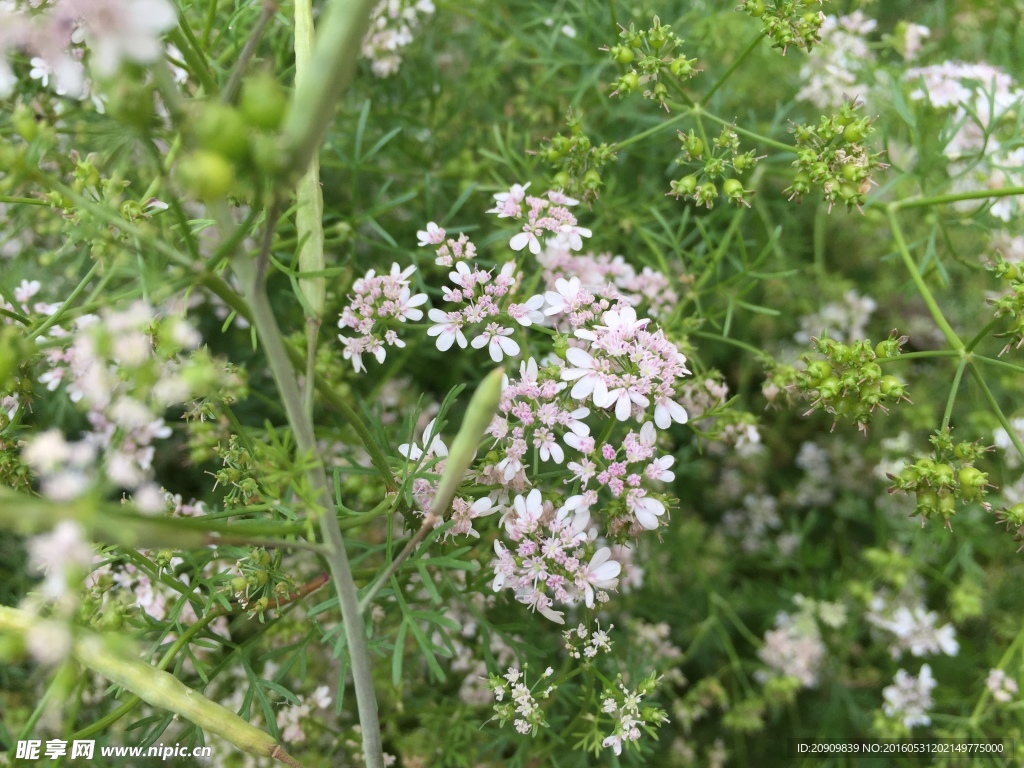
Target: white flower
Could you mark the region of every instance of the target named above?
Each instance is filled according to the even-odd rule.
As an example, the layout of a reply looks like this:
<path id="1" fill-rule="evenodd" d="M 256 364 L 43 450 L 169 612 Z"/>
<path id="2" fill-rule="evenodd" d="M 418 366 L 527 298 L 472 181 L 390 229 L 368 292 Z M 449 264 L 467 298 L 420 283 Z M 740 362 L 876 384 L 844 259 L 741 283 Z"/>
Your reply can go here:
<path id="1" fill-rule="evenodd" d="M 176 25 L 178 21 L 176 9 L 166 0 L 99 0 L 90 6 L 88 15 L 80 19 L 85 40 L 91 51 L 90 62 L 101 76 L 110 77 L 116 74 L 123 60 L 144 64 L 155 61 L 165 55 L 161 35 Z"/>
<path id="2" fill-rule="evenodd" d="M 566 352 L 566 360 L 568 364 L 561 372 L 562 381 L 576 381 L 570 393 L 574 399 L 585 399 L 592 394 L 595 404 L 607 397 L 608 393 L 604 375 L 599 368 L 598 364 L 590 354 L 583 350 L 575 347 L 570 347 Z"/>
<path id="3" fill-rule="evenodd" d="M 611 559 L 611 550 L 607 547 L 602 547 L 596 551 L 581 575 L 586 581 L 584 588 L 585 602 L 588 607 L 593 607 L 594 601 L 594 589 L 613 589 L 617 583 L 617 578 L 621 571 L 621 564 Z"/>
<path id="4" fill-rule="evenodd" d="M 449 451 L 437 433 L 435 435 L 436 419 L 432 419 L 425 427 L 422 439 L 425 450 L 420 448 L 416 443 L 398 445 L 398 452 L 411 461 L 418 461 L 426 453 L 426 457 L 447 457 Z"/>
<path id="5" fill-rule="evenodd" d="M 905 727 L 911 728 L 917 725 L 929 725 L 931 721 L 927 711 L 933 704 L 931 692 L 937 684 L 928 664 L 923 664 L 917 678 L 912 677 L 903 669 L 898 670 L 892 685 L 883 689 L 883 710 L 887 716 L 902 720 Z"/>
<path id="6" fill-rule="evenodd" d="M 688 420 L 688 415 L 683 406 L 667 397 L 660 397 L 655 400 L 654 422 L 661 429 L 668 429 L 672 422 L 680 424 L 686 424 Z"/>
<path id="7" fill-rule="evenodd" d="M 467 348 L 468 342 L 461 329 L 462 323 L 461 315 L 457 312 L 450 314 L 438 309 L 434 308 L 428 311 L 428 318 L 436 324 L 427 330 L 428 336 L 437 336 L 436 347 L 441 351 L 447 351 L 457 342 L 460 348 Z"/>
<path id="8" fill-rule="evenodd" d="M 660 522 L 658 518 L 665 513 L 665 506 L 661 501 L 647 496 L 643 489 L 632 489 L 627 494 L 626 504 L 642 527 L 648 530 L 653 530 L 659 527 Z"/>
<path id="9" fill-rule="evenodd" d="M 579 277 L 573 277 L 568 280 L 561 278 L 555 280 L 555 291 L 548 291 L 543 295 L 548 306 L 543 313 L 548 316 L 568 311 L 579 301 L 579 295 L 582 289 L 582 285 Z"/>

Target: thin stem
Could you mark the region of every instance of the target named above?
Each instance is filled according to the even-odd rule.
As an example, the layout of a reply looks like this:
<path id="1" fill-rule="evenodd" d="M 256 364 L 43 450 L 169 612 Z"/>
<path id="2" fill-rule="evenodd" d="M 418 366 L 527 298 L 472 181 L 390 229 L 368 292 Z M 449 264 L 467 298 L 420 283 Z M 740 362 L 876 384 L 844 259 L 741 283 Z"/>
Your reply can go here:
<path id="1" fill-rule="evenodd" d="M 168 36 L 170 40 L 181 52 L 193 75 L 197 77 L 207 94 L 214 94 L 217 90 L 216 83 L 209 68 L 205 57 L 198 45 L 184 17 L 182 17 L 177 28 L 171 31 Z"/>
<path id="2" fill-rule="evenodd" d="M 962 377 L 964 371 L 969 359 L 965 353 L 961 358 L 956 370 L 947 401 L 940 430 L 944 431 L 948 428 L 952 413 L 953 408 Z"/>
<path id="3" fill-rule="evenodd" d="M 965 348 L 965 352 L 972 352 L 989 334 L 1000 322 L 1000 318 L 996 317 L 989 321 L 967 344 Z"/>
<path id="4" fill-rule="evenodd" d="M 884 357 L 878 358 L 874 361 L 881 365 L 913 359 L 930 359 L 948 357 L 960 357 L 963 353 L 959 350 L 923 350 L 914 352 L 904 353 L 891 357 Z"/>
<path id="5" fill-rule="evenodd" d="M 713 85 L 704 96 L 703 101 L 706 103 L 710 98 L 724 83 L 740 65 L 757 47 L 766 36 L 767 32 L 762 30 L 719 79 Z"/>
<path id="6" fill-rule="evenodd" d="M 369 656 L 357 592 L 324 467 L 317 450 L 313 426 L 303 407 L 302 398 L 281 332 L 266 292 L 265 281 L 267 254 L 263 253 L 255 264 L 246 254 L 238 254 L 231 262 L 249 300 L 253 321 L 295 438 L 297 450 L 302 459 L 311 463 L 307 479 L 322 508 L 319 521 L 325 545 L 325 558 L 328 562 L 339 600 L 348 648 L 363 740 L 363 754 L 368 768 L 384 768 L 383 755 L 375 694 Z M 268 229 L 272 229 L 273 222 L 268 222 Z"/>
<path id="7" fill-rule="evenodd" d="M 297 86 L 282 131 L 288 151 L 287 167 L 295 177 L 304 173 L 322 142 L 325 132 L 334 118 L 335 107 L 354 77 L 362 39 L 369 25 L 370 14 L 377 0 L 330 0 L 320 18 L 320 26 L 309 67 L 310 76 Z"/>
<path id="8" fill-rule="evenodd" d="M 896 208 L 890 205 L 887 209 L 887 215 L 898 251 L 914 283 L 937 325 L 951 346 L 957 350 L 964 350 L 963 343 L 946 320 L 911 255 L 896 215 Z"/>
<path id="9" fill-rule="evenodd" d="M 1003 412 L 983 377 L 977 366 L 972 363 L 970 366 L 971 373 L 981 388 L 984 395 L 998 420 L 1021 457 L 1024 458 L 1024 446 L 1013 427 Z"/>
<path id="10" fill-rule="evenodd" d="M 890 203 L 888 207 L 898 209 L 905 209 L 952 203 L 969 200 L 995 198 L 1009 196 L 1017 196 L 1024 195 L 1024 187 L 1009 187 L 996 190 L 983 190 L 919 198 L 910 198 Z"/>
<path id="11" fill-rule="evenodd" d="M 269 23 L 278 9 L 276 3 L 265 1 L 261 13 L 240 54 L 233 70 L 221 93 L 221 100 L 226 103 L 231 103 L 234 99 L 249 61 L 252 57 Z"/>
<path id="12" fill-rule="evenodd" d="M 689 109 L 683 106 L 683 111 L 675 116 L 663 121 L 652 127 L 616 143 L 612 147 L 616 151 L 654 135 L 672 126 L 681 121 L 689 115 Z"/>
<path id="13" fill-rule="evenodd" d="M 360 613 L 364 612 L 373 602 L 375 596 L 400 568 L 404 562 L 433 529 L 438 518 L 428 513 L 424 518 L 422 525 L 416 533 L 385 570 L 366 590 L 359 602 Z"/>
<path id="14" fill-rule="evenodd" d="M 1019 374 L 1024 374 L 1024 366 L 1019 365 L 998 359 L 980 355 L 973 355 L 973 359 L 995 367 L 998 367 L 1013 371 Z"/>
<path id="15" fill-rule="evenodd" d="M 46 200 L 32 198 L 16 197 L 0 195 L 0 203 L 5 204 L 10 204 L 33 205 L 39 206 L 52 207 L 52 203 Z"/>
<path id="16" fill-rule="evenodd" d="M 694 108 L 700 110 L 705 117 L 721 125 L 729 127 L 738 134 L 742 135 L 760 142 L 764 144 L 786 152 L 795 153 L 794 147 L 770 138 L 761 134 L 744 129 L 702 108 Z"/>
<path id="17" fill-rule="evenodd" d="M 100 263 L 96 261 L 85 276 L 72 291 L 58 309 L 57 311 L 47 317 L 40 325 L 29 332 L 26 339 L 30 341 L 44 333 L 61 319 L 66 311 L 70 307 L 92 279 L 100 267 Z"/>

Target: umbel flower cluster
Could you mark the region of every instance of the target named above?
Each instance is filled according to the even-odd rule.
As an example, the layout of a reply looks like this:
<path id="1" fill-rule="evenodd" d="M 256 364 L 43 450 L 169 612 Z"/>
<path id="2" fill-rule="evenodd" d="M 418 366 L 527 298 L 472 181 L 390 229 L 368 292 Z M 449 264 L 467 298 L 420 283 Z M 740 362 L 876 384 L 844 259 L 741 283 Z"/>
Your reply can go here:
<path id="1" fill-rule="evenodd" d="M 519 256 L 487 267 L 465 233 L 453 238 L 433 221 L 418 233 L 420 246 L 434 249 L 436 266 L 450 269 L 440 290 L 441 306 L 427 307 L 428 293 L 412 293 L 413 268 L 395 264 L 386 276 L 371 271 L 356 282 L 340 320 L 344 353 L 357 371 L 365 371 L 363 353 L 383 362 L 388 346 L 405 346 L 396 333 L 407 320 L 429 319 L 425 332 L 441 353 L 484 348 L 494 363 L 520 359 L 516 375 L 507 375 L 498 410 L 488 430 L 487 449 L 470 475 L 478 484 L 493 489 L 485 495 L 458 495 L 453 503 L 451 535 L 480 536 L 474 521 L 499 513 L 499 536 L 494 540 L 493 590 L 510 590 L 520 602 L 561 624 L 565 607 L 602 604 L 617 584 L 627 557 L 631 539 L 663 526 L 670 502 L 661 485 L 674 479 L 674 457 L 658 451 L 659 433 L 688 421 L 681 388 L 688 371 L 686 357 L 643 310 L 664 307 L 668 278 L 647 268 L 639 275 L 620 258 L 577 253 L 591 234 L 570 211 L 578 202 L 555 190 L 533 197 L 526 186 L 514 185 L 509 191 L 496 194 L 492 214 L 520 225 L 507 244 Z M 434 421 L 426 427 L 420 444 L 404 444 L 398 449 L 413 465 L 413 501 L 423 513 L 433 500 L 435 478 L 442 472 L 449 453 Z M 524 292 L 523 265 L 536 257 L 544 290 Z"/>

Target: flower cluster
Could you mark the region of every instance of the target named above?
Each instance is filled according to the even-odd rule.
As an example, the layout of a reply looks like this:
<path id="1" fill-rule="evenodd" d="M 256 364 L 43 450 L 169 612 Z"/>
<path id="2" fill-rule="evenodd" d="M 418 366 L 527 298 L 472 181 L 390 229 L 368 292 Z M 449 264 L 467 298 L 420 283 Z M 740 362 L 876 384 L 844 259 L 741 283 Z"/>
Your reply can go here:
<path id="1" fill-rule="evenodd" d="M 957 501 L 967 504 L 979 501 L 986 495 L 988 486 L 988 475 L 973 465 L 989 450 L 975 442 L 959 442 L 954 444 L 949 429 L 934 434 L 930 439 L 934 449 L 931 456 L 919 458 L 912 462 L 906 462 L 897 474 L 887 475 L 893 483 L 889 493 L 915 494 L 916 504 L 913 514 L 922 516 L 922 524 L 936 516 L 941 516 L 946 527 L 952 530 L 950 518 L 956 514 Z"/>
<path id="2" fill-rule="evenodd" d="M 712 208 L 719 195 L 716 181 L 731 169 L 733 173 L 740 174 L 753 168 L 759 159 L 752 150 L 741 154 L 738 134 L 730 127 L 724 127 L 718 136 L 713 139 L 710 147 L 706 147 L 704 140 L 691 131 L 687 134 L 682 132 L 678 134 L 686 161 L 701 163 L 701 167 L 696 171 L 671 182 L 669 194 L 677 199 L 681 196 L 694 200 L 696 204 Z M 724 178 L 722 190 L 727 199 L 737 205 L 749 205 L 745 197 L 752 193 L 736 178 Z M 679 159 L 677 163 L 682 164 L 685 160 Z"/>
<path id="3" fill-rule="evenodd" d="M 998 702 L 1003 703 L 1007 703 L 1013 700 L 1019 694 L 1019 687 L 1016 681 L 1008 676 L 1002 669 L 991 669 L 986 679 L 986 686 L 994 699 Z"/>
<path id="4" fill-rule="evenodd" d="M 886 404 L 895 404 L 906 398 L 906 387 L 899 378 L 891 374 L 884 374 L 877 360 L 895 357 L 908 337 L 897 337 L 895 330 L 889 338 L 879 342 L 873 349 L 870 340 L 857 340 L 848 345 L 825 336 L 812 340 L 821 357 L 804 356 L 805 369 L 797 372 L 793 387 L 811 401 L 811 407 L 805 415 L 817 410 L 822 410 L 832 415 L 837 423 L 841 419 L 849 419 L 865 432 L 877 408 L 888 414 Z"/>
<path id="5" fill-rule="evenodd" d="M 541 156 L 556 169 L 553 178 L 554 186 L 567 192 L 572 195 L 579 195 L 584 203 L 591 203 L 597 199 L 602 183 L 600 171 L 605 165 L 617 156 L 609 144 L 603 143 L 595 146 L 584 132 L 581 118 L 576 115 L 570 110 L 566 119 L 568 135 L 560 133 L 554 136 L 540 151 Z"/>
<path id="6" fill-rule="evenodd" d="M 816 601 L 797 594 L 793 599 L 800 610 L 794 614 L 780 612 L 775 619 L 776 628 L 765 633 L 764 646 L 758 652 L 759 658 L 772 670 L 768 675 L 763 672 L 757 674 L 758 679 L 765 684 L 772 678 L 780 675 L 795 678 L 803 687 L 812 688 L 817 686 L 826 651 L 818 625 L 818 620 L 832 628 L 842 627 L 846 619 L 845 610 L 841 604 Z"/>
<path id="7" fill-rule="evenodd" d="M 106 478 L 115 486 L 136 490 L 136 502 L 153 512 L 164 508 L 163 496 L 149 480 L 154 452 L 154 441 L 172 434 L 161 415 L 168 406 L 186 402 L 197 388 L 218 378 L 211 361 L 202 351 L 183 361 L 173 359 L 179 352 L 196 348 L 202 340 L 197 331 L 180 318 L 158 318 L 152 307 L 140 302 L 122 312 L 105 310 L 99 315 L 85 315 L 76 320 L 74 334 L 54 325 L 49 334 L 57 342 L 70 340 L 70 344 L 47 347 L 44 354 L 50 368 L 38 378 L 51 391 L 66 383 L 68 397 L 85 410 L 91 429 L 84 438 L 97 452 L 103 452 Z M 80 470 L 88 463 L 76 459 L 70 462 Z M 81 457 L 80 452 L 71 452 L 68 458 Z M 73 495 L 81 490 L 63 489 Z"/>
<path id="8" fill-rule="evenodd" d="M 362 55 L 370 61 L 373 74 L 379 78 L 389 77 L 397 73 L 402 63 L 401 50 L 413 42 L 415 33 L 425 17 L 434 14 L 435 8 L 431 0 L 381 0 L 372 12 L 368 31 L 362 42 Z"/>
<path id="9" fill-rule="evenodd" d="M 940 653 L 954 657 L 960 651 L 952 623 L 937 627 L 938 614 L 933 611 L 928 611 L 922 602 L 907 604 L 897 599 L 888 598 L 886 594 L 880 593 L 872 597 L 866 619 L 872 626 L 891 636 L 889 651 L 894 659 L 899 659 L 907 650 L 915 657 Z"/>
<path id="10" fill-rule="evenodd" d="M 309 697 L 297 696 L 298 704 L 278 710 L 276 721 L 283 741 L 291 743 L 298 743 L 306 740 L 306 735 L 303 728 L 303 721 L 313 717 L 315 711 L 325 712 L 332 702 L 328 686 L 322 685 L 317 687 Z M 322 717 L 317 712 L 316 717 Z"/>
<path id="11" fill-rule="evenodd" d="M 540 490 L 534 488 L 527 496 L 517 495 L 504 516 L 503 522 L 506 535 L 515 548 L 511 549 L 498 539 L 494 544 L 496 557 L 492 565 L 495 575 L 493 587 L 496 592 L 508 587 L 516 592 L 516 599 L 557 623 L 564 623 L 562 612 L 552 609 L 555 600 L 569 607 L 582 600 L 589 606 L 608 599 L 604 590 L 615 588 L 621 565 L 611 558 L 611 550 L 607 547 L 594 548 L 586 529 L 590 520 L 589 510 L 576 511 L 565 505 L 556 511 L 552 502 L 544 500 Z"/>
<path id="12" fill-rule="evenodd" d="M 641 681 L 635 689 L 630 690 L 620 681 L 616 687 L 606 686 L 603 696 L 602 713 L 612 721 L 612 732 L 602 742 L 602 747 L 612 749 L 615 755 L 621 755 L 624 745 L 637 742 L 641 735 L 641 730 L 650 724 L 659 725 L 669 721 L 666 713 L 661 709 L 648 705 L 641 705 L 643 698 L 657 688 L 657 680 L 653 675 Z"/>
<path id="13" fill-rule="evenodd" d="M 10 95 L 17 81 L 4 54 L 13 49 L 22 49 L 30 55 L 32 68 L 31 76 L 53 86 L 57 94 L 80 98 L 88 96 L 91 87 L 81 60 L 86 59 L 99 77 L 109 78 L 115 75 L 123 62 L 148 64 L 165 55 L 165 48 L 160 36 L 177 24 L 177 14 L 173 5 L 165 0 L 58 0 L 45 6 L 44 13 L 23 14 L 7 6 L 0 7 L 0 98 Z"/>
<path id="14" fill-rule="evenodd" d="M 609 634 L 615 625 L 609 625 L 606 630 L 602 630 L 599 624 L 596 630 L 592 631 L 583 623 L 574 628 L 562 632 L 566 650 L 570 658 L 578 660 L 583 658 L 592 659 L 602 652 L 610 652 L 612 645 Z"/>
<path id="15" fill-rule="evenodd" d="M 557 191 L 550 190 L 542 197 L 526 195 L 529 184 L 523 185 L 515 184 L 509 191 L 494 194 L 495 207 L 489 210 L 500 218 L 525 219 L 521 231 L 512 237 L 509 243 L 511 249 L 518 252 L 528 247 L 532 255 L 540 254 L 542 247 L 541 239 L 546 231 L 551 233 L 556 244 L 563 244 L 575 251 L 582 249 L 582 239 L 592 236 L 591 230 L 580 226 L 569 208 L 577 205 L 578 201 Z"/>
<path id="16" fill-rule="evenodd" d="M 632 24 L 629 29 L 623 28 L 619 36 L 623 43 L 607 48 L 614 62 L 627 68 L 627 72 L 612 83 L 613 95 L 630 93 L 642 86 L 651 85 L 643 93 L 644 98 L 656 101 L 667 111 L 668 86 L 662 81 L 668 74 L 678 81 L 688 80 L 701 71 L 695 67 L 696 59 L 688 59 L 682 52 L 673 53 L 684 41 L 672 32 L 670 25 L 662 25 L 659 18 L 655 15 L 651 29 L 637 31 Z"/>
<path id="17" fill-rule="evenodd" d="M 948 60 L 942 64 L 906 70 L 904 80 L 915 88 L 910 93 L 911 100 L 928 102 L 937 109 L 951 109 L 943 154 L 951 161 L 948 169 L 954 193 L 967 192 L 1024 185 L 1024 149 L 1019 146 L 1018 136 L 1012 128 L 1001 130 L 1001 126 L 1016 126 L 1016 113 L 1024 99 L 1024 92 L 1009 74 L 998 68 L 984 63 L 969 63 Z M 993 202 L 989 210 L 992 215 L 1008 223 L 1021 209 L 1013 196 L 1005 196 Z M 962 210 L 971 210 L 978 204 L 968 200 L 955 203 Z"/>
<path id="18" fill-rule="evenodd" d="M 892 684 L 883 689 L 883 710 L 888 717 L 901 721 L 904 727 L 908 729 L 918 725 L 928 725 L 932 722 L 928 712 L 933 705 L 932 691 L 937 685 L 928 664 L 923 664 L 917 677 L 911 676 L 903 669 L 899 669 Z"/>
<path id="19" fill-rule="evenodd" d="M 412 294 L 409 279 L 416 267 L 411 267 L 401 270 L 398 264 L 393 264 L 389 274 L 377 275 L 375 270 L 369 270 L 364 277 L 355 281 L 352 294 L 348 296 L 349 303 L 341 314 L 338 324 L 339 328 L 351 330 L 358 335 L 352 336 L 338 335 L 344 347 L 343 357 L 351 361 L 356 372 L 366 371 L 362 356 L 367 353 L 372 354 L 378 363 L 383 363 L 386 357 L 386 345 L 402 348 L 406 345 L 398 336 L 394 326 L 407 320 L 418 321 L 423 317 L 423 312 L 418 308 L 428 300 L 425 293 Z"/>
<path id="20" fill-rule="evenodd" d="M 549 243 L 536 258 L 542 268 L 547 293 L 559 294 L 558 281 L 567 282 L 573 278 L 578 280 L 583 290 L 596 298 L 589 311 L 594 312 L 608 310 L 612 302 L 623 300 L 636 307 L 644 303 L 654 319 L 666 314 L 677 305 L 679 297 L 673 286 L 673 281 L 664 273 L 645 266 L 639 272 L 621 256 L 614 256 L 608 253 L 596 254 L 592 253 L 574 254 L 566 247 Z M 572 325 L 564 313 L 552 313 L 551 317 L 556 326 L 571 329 L 580 325 L 580 318 Z M 555 303 L 548 306 L 557 306 L 560 300 L 552 296 Z"/>
<path id="21" fill-rule="evenodd" d="M 538 699 L 547 699 L 554 690 L 550 685 L 538 694 L 535 690 L 554 672 L 549 666 L 531 689 L 526 682 L 526 667 L 521 671 L 518 667 L 510 666 L 504 676 L 491 675 L 488 684 L 495 699 L 494 709 L 500 724 L 513 720 L 516 730 L 522 734 L 535 734 L 539 728 L 547 726 L 543 710 Z M 503 701 L 508 695 L 510 702 Z"/>
<path id="22" fill-rule="evenodd" d="M 823 0 L 753 0 L 743 0 L 738 8 L 753 17 L 761 19 L 766 34 L 773 42 L 773 47 L 781 49 L 784 56 L 791 45 L 809 52 L 821 41 L 821 29 L 825 20 L 824 14 L 820 11 L 809 10 L 811 5 L 820 4 Z"/>
<path id="23" fill-rule="evenodd" d="M 844 104 L 834 115 L 822 117 L 817 126 L 796 124 L 792 127 L 797 147 L 797 160 L 792 164 L 798 169 L 793 181 L 784 191 L 791 199 L 799 199 L 810 192 L 813 186 L 819 188 L 829 205 L 829 212 L 837 202 L 845 203 L 848 208 L 859 207 L 865 202 L 867 194 L 875 183 L 874 173 L 889 166 L 881 161 L 884 152 L 871 153 L 863 141 L 875 131 L 867 117 L 857 118 L 855 104 Z"/>

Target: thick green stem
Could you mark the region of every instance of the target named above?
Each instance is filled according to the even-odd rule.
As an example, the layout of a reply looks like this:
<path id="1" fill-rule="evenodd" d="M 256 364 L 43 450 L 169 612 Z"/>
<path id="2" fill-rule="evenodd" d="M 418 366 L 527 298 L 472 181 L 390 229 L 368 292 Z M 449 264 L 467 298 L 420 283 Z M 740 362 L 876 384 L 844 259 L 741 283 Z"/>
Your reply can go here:
<path id="1" fill-rule="evenodd" d="M 172 675 L 114 650 L 119 638 L 82 632 L 75 637 L 72 647 L 72 654 L 77 661 L 152 705 L 184 717 L 206 731 L 221 737 L 250 754 L 272 757 L 292 766 L 300 766 L 270 735 L 254 727 L 230 710 L 208 699 L 198 691 L 187 687 Z M 25 611 L 0 605 L 0 632 L 25 636 L 43 620 Z"/>
<path id="2" fill-rule="evenodd" d="M 322 17 L 309 65 L 309 76 L 298 83 L 283 128 L 283 133 L 288 156 L 286 167 L 296 176 L 306 172 L 333 118 L 337 103 L 350 84 L 354 76 L 361 43 L 368 27 L 370 14 L 377 0 L 330 0 Z"/>
<path id="3" fill-rule="evenodd" d="M 914 283 L 937 325 L 951 346 L 957 350 L 964 350 L 964 344 L 946 320 L 933 295 L 924 280 L 907 246 L 903 233 L 896 215 L 896 207 L 890 205 L 887 209 L 887 215 L 898 251 Z"/>
<path id="4" fill-rule="evenodd" d="M 325 547 L 325 554 L 339 599 L 348 648 L 362 732 L 364 757 L 367 768 L 383 768 L 383 755 L 375 694 L 365 632 L 359 605 L 357 589 L 353 579 L 324 466 L 319 459 L 312 422 L 307 416 L 289 356 L 265 289 L 265 253 L 257 263 L 244 253 L 233 258 L 233 268 L 241 283 L 250 305 L 253 321 L 295 438 L 298 452 L 303 461 L 312 461 L 307 477 L 321 508 L 319 520 Z"/>

